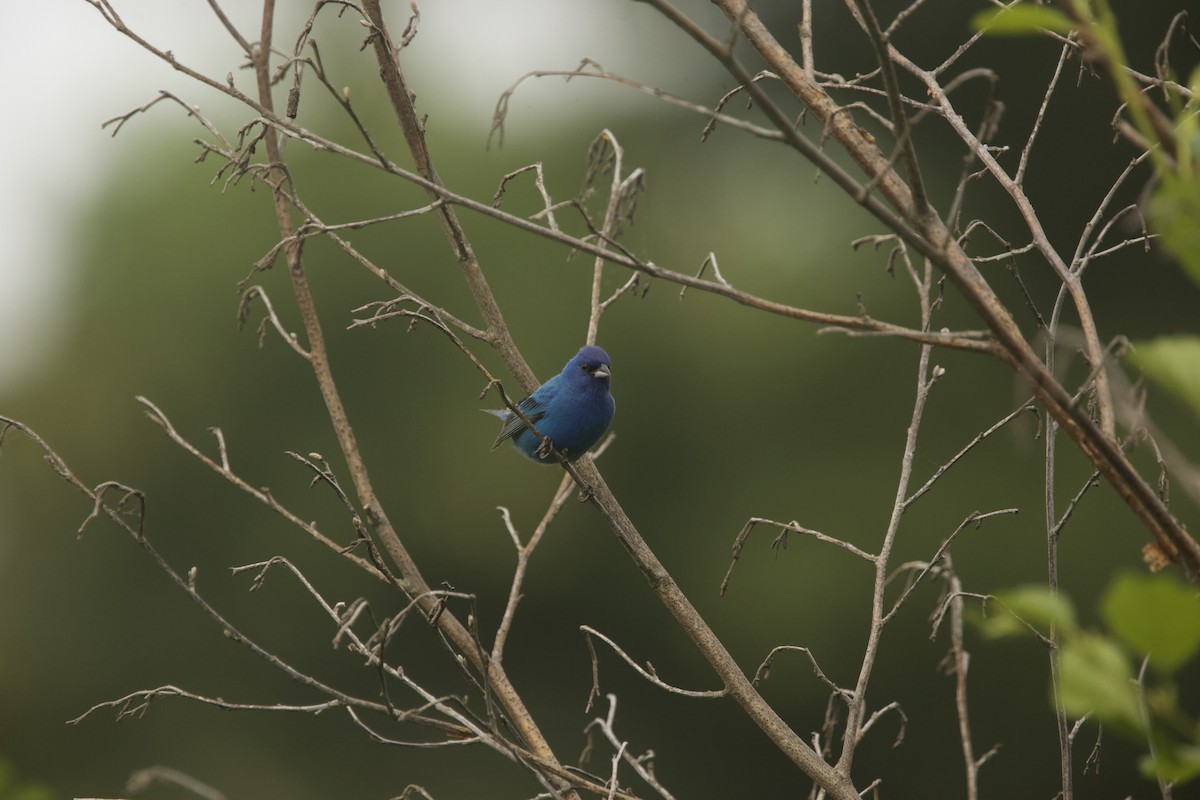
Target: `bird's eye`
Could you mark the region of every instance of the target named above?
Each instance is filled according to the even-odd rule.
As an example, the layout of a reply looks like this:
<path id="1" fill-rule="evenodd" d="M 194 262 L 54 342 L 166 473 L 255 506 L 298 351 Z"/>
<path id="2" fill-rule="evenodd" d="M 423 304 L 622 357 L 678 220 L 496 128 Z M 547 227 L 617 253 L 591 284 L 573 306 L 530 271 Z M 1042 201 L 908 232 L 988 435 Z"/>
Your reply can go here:
<path id="1" fill-rule="evenodd" d="M 587 372 L 593 372 L 596 367 L 590 364 L 583 364 L 582 369 Z"/>

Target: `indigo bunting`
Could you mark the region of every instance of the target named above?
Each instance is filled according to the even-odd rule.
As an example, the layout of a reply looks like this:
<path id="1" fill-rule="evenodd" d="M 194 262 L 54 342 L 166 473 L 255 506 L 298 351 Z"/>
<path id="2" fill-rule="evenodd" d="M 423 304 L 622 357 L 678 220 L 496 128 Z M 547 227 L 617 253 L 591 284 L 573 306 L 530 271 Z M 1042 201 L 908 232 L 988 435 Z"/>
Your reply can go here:
<path id="1" fill-rule="evenodd" d="M 608 428 L 615 411 L 615 401 L 610 392 L 611 360 L 604 350 L 595 346 L 585 346 L 566 364 L 561 373 L 552 377 L 519 403 L 518 407 L 553 448 L 571 460 L 578 458 L 596 443 Z M 557 459 L 538 438 L 521 417 L 508 410 L 485 410 L 505 421 L 492 450 L 510 438 L 515 447 L 528 457 L 542 463 L 555 463 Z"/>

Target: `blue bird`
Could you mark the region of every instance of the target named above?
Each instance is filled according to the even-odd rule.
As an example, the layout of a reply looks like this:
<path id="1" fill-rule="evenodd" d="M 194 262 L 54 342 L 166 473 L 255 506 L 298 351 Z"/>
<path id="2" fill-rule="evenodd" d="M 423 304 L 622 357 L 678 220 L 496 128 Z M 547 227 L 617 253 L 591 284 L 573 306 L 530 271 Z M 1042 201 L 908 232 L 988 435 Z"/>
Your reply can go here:
<path id="1" fill-rule="evenodd" d="M 585 346 L 566 364 L 561 373 L 551 378 L 518 404 L 519 410 L 549 442 L 553 448 L 571 460 L 578 458 L 596 443 L 608 428 L 615 411 L 615 401 L 610 392 L 611 360 L 604 350 L 595 346 Z M 545 464 L 557 462 L 557 457 L 547 449 L 522 418 L 507 409 L 485 410 L 503 420 L 504 424 L 493 446 L 493 450 L 507 439 L 511 439 L 515 447 L 528 457 Z"/>

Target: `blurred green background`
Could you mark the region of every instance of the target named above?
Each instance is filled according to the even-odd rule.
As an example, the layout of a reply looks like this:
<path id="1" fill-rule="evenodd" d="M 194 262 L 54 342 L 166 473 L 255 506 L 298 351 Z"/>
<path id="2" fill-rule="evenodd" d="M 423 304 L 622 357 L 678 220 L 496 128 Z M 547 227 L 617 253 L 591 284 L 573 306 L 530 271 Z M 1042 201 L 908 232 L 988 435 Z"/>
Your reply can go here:
<path id="1" fill-rule="evenodd" d="M 257 594 L 228 567 L 286 554 L 332 601 L 367 596 L 380 615 L 403 603 L 174 447 L 132 399 L 146 395 L 197 445 L 215 455 L 210 425 L 223 429 L 234 470 L 343 543 L 353 536 L 342 511 L 284 451 L 323 453 L 349 485 L 310 371 L 275 335 L 235 330 L 236 285 L 276 240 L 269 193 L 244 181 L 222 192 L 213 159 L 195 165 L 197 128 L 166 106 L 133 121 L 105 151 L 106 179 L 59 228 L 69 251 L 70 288 L 39 314 L 56 320 L 58 346 L 0 389 L 0 411 L 36 429 L 87 484 L 116 479 L 147 494 L 146 534 L 181 573 L 195 565 L 201 590 L 243 630 L 293 663 L 348 689 L 375 696 L 374 675 L 329 645 L 334 630 L 294 582 L 277 572 Z M 795 538 L 776 556 L 767 530 L 754 534 L 723 598 L 717 594 L 735 535 L 751 515 L 796 521 L 875 551 L 888 521 L 914 391 L 917 346 L 898 341 L 817 334 L 814 326 L 764 315 L 715 297 L 660 283 L 616 303 L 603 319 L 599 342 L 613 355 L 616 441 L 599 465 L 641 533 L 749 673 L 777 643 L 809 646 L 833 681 L 852 686 L 866 633 L 871 571 L 842 550 Z M 173 699 L 156 702 L 142 718 L 116 722 L 108 710 L 66 725 L 95 703 L 166 683 L 236 702 L 305 703 L 319 699 L 223 637 L 128 538 L 102 522 L 74 537 L 91 506 L 42 463 L 36 446 L 13 433 L 0 456 L 0 758 L 50 797 L 121 796 L 130 773 L 155 764 L 180 769 L 235 797 L 390 797 L 415 782 L 439 798 L 532 796 L 530 777 L 484 749 L 409 750 L 374 744 L 342 715 L 234 714 Z M 693 273 L 711 250 L 735 287 L 807 308 L 853 315 L 859 295 L 873 317 L 915 325 L 914 291 L 902 273 L 887 275 L 886 253 L 848 244 L 881 229 L 794 153 L 722 127 L 701 144 L 702 118 L 596 80 L 545 80 L 517 91 L 503 149 L 485 149 L 492 101 L 472 99 L 472 75 L 437 49 L 439 39 L 483 24 L 455 7 L 428 9 L 405 59 L 439 172 L 451 189 L 486 201 L 507 172 L 539 160 L 556 201 L 578 191 L 589 143 L 605 127 L 623 144 L 627 168 L 645 167 L 647 187 L 623 244 L 654 263 Z M 481 630 L 490 637 L 503 609 L 515 554 L 495 508 L 507 506 L 524 537 L 532 532 L 562 473 L 489 448 L 496 425 L 479 412 L 482 379 L 440 333 L 396 321 L 348 331 L 357 307 L 392 294 L 331 244 L 312 240 L 304 250 L 340 389 L 383 502 L 428 579 L 476 595 Z M 579 625 L 597 627 L 678 686 L 715 689 L 715 678 L 657 602 L 593 507 L 570 501 L 535 555 L 506 665 L 563 760 L 584 749 L 591 664 Z M 1017 506 L 1022 510 L 963 533 L 951 552 L 966 589 L 980 593 L 1044 580 L 1043 444 L 1032 416 L 984 443 L 905 516 L 893 563 L 927 558 L 968 513 Z M 656 691 L 602 650 L 601 691 L 618 693 L 617 729 L 635 753 L 653 748 L 658 777 L 679 797 L 797 797 L 808 783 L 730 702 L 685 700 Z M 880 721 L 855 762 L 861 783 L 882 774 L 888 796 L 962 796 L 963 784 L 950 678 L 940 671 L 947 633 L 928 636 L 940 589 L 922 587 L 886 633 L 870 692 L 874 708 L 898 700 L 908 717 L 898 746 L 899 717 Z M 971 703 L 976 752 L 1002 747 L 982 771 L 983 796 L 1051 797 L 1056 790 L 1057 750 L 1044 653 L 1030 641 L 988 643 L 971 634 Z M 523 353 L 543 381 L 576 351 L 586 332 L 591 260 L 464 212 L 468 234 Z M 1052 239 L 1065 253 L 1132 151 L 1111 137 L 1112 94 L 1105 83 L 1072 63 L 1050 106 L 1026 184 Z M 1197 330 L 1200 292 L 1157 254 L 1133 247 L 1096 264 L 1086 279 L 1103 339 Z M 733 83 L 684 37 L 632 2 L 610 12 L 582 55 L 698 102 L 713 104 Z M 985 358 L 937 350 L 932 359 L 948 371 L 932 394 L 915 461 L 914 489 L 965 443 L 1025 399 L 1007 366 Z M 1105 486 L 1088 493 L 1062 538 L 1061 581 L 1087 621 L 1114 572 L 1138 568 L 1147 533 Z M 327 223 L 373 217 L 424 204 L 422 192 L 402 182 L 291 142 L 286 151 L 302 196 Z M 478 321 L 458 268 L 432 217 L 362 230 L 355 244 L 417 292 L 469 321 Z M 982 41 L 961 65 L 995 67 L 1006 105 L 999 142 L 1020 149 L 1059 53 L 1051 41 Z M 327 65 L 390 157 L 408 161 L 356 22 L 328 16 L 316 30 Z M 762 691 L 799 732 L 819 729 L 827 695 L 805 661 L 780 658 Z M 896 41 L 921 64 L 937 64 L 964 39 L 972 9 L 948 1 L 924 7 Z M 818 15 L 818 64 L 846 75 L 872 69 L 872 54 L 840 7 Z M 1138 750 L 1105 736 L 1100 772 L 1077 777 L 1086 797 L 1153 796 L 1132 765 Z M 465 691 L 426 631 L 414 625 L 395 654 L 406 669 L 444 691 Z M 961 163 L 960 152 L 932 119 L 919 134 L 936 204 L 946 207 Z M 1175 4 L 1124 15 L 1132 61 L 1146 71 Z M 355 133 L 313 81 L 306 83 L 298 123 L 350 143 Z M 985 217 L 1012 242 L 1024 241 L 1014 212 L 985 181 L 969 193 L 967 217 Z M 1196 458 L 1197 421 L 1152 391 L 1151 413 Z M 290 330 L 301 330 L 283 268 L 256 275 Z M 1075 493 L 1091 471 L 1066 441 L 1059 447 L 1059 502 Z M 189 94 L 229 135 L 251 117 L 198 86 Z M 1020 276 L 1045 314 L 1057 288 L 1042 264 L 1024 260 Z M 1028 332 L 1034 323 L 1005 267 L 992 264 L 987 273 Z M 933 327 L 980 327 L 951 289 Z M 526 176 L 509 187 L 504 208 L 532 214 L 539 202 Z M 793 11 L 766 9 L 782 41 L 795 43 Z M 957 102 L 965 115 L 979 112 L 983 87 L 967 87 Z M 275 41 L 290 45 L 303 20 L 288 10 Z M 508 9 L 541 38 L 555 37 L 518 3 Z M 1197 529 L 1197 511 L 1178 493 L 1174 512 Z M 1086 726 L 1077 745 L 1080 768 L 1097 734 Z M 589 768 L 606 776 L 609 753 L 599 744 Z M 515 391 L 494 353 L 474 350 Z M 705 3 L 687 8 L 721 31 Z M 604 286 L 614 290 L 627 276 L 609 267 Z M 1180 682 L 1194 708 L 1197 680 Z"/>

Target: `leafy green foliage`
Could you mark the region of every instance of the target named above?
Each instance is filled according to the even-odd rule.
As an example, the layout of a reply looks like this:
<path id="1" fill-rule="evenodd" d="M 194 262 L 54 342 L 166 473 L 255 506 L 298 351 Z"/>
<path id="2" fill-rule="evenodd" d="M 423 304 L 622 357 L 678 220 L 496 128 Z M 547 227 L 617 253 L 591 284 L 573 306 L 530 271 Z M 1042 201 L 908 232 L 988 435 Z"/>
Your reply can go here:
<path id="1" fill-rule="evenodd" d="M 1175 784 L 1181 784 L 1200 776 L 1200 747 L 1179 745 L 1173 746 L 1164 746 L 1157 748 L 1156 757 L 1146 756 L 1140 761 L 1141 772 L 1148 778 L 1158 777 L 1167 782 Z"/>
<path id="2" fill-rule="evenodd" d="M 1039 33 L 1044 30 L 1065 34 L 1071 30 L 1071 21 L 1065 14 L 1051 7 L 1034 5 L 1030 3 L 1022 3 L 1006 8 L 990 9 L 980 12 L 973 17 L 971 23 L 973 29 L 991 35 L 1027 35 Z"/>
<path id="3" fill-rule="evenodd" d="M 1143 726 L 1133 681 L 1134 673 L 1128 657 L 1116 642 L 1101 635 L 1080 631 L 1063 638 L 1060 651 L 1060 693 L 1062 705 L 1068 715 L 1080 719 L 1091 712 L 1106 725 L 1127 734 L 1141 732 Z"/>
<path id="4" fill-rule="evenodd" d="M 1130 573 L 1118 577 L 1106 593 L 1101 603 L 1101 611 L 1106 624 L 1127 646 L 1140 656 L 1149 658 L 1149 664 L 1162 674 L 1171 674 L 1200 653 L 1200 597 L 1195 590 L 1165 576 L 1148 576 Z"/>
<path id="5" fill-rule="evenodd" d="M 1197 119 L 1200 91 L 1200 68 L 1192 72 L 1186 93 L 1175 87 L 1176 77 L 1168 71 L 1163 86 L 1168 112 L 1153 107 L 1127 72 L 1128 64 L 1115 16 L 1104 0 L 1091 3 L 1073 0 L 1065 4 L 1066 12 L 1054 8 L 1027 3 L 981 12 L 971 19 L 973 28 L 991 35 L 1037 35 L 1048 31 L 1064 35 L 1076 30 L 1080 41 L 1095 61 L 1107 65 L 1112 82 L 1125 105 L 1129 125 L 1146 148 L 1159 178 L 1146 210 L 1150 228 L 1166 251 L 1184 267 L 1193 280 L 1200 285 L 1200 175 L 1196 151 L 1200 144 L 1200 123 Z"/>
<path id="6" fill-rule="evenodd" d="M 1159 236 L 1162 244 L 1183 266 L 1193 281 L 1200 283 L 1200 183 L 1193 179 L 1185 180 L 1176 178 L 1162 182 L 1153 194 L 1149 207 L 1149 219 L 1152 231 Z"/>
<path id="7" fill-rule="evenodd" d="M 1141 761 L 1142 773 L 1149 778 L 1181 783 L 1200 777 L 1200 723 L 1183 710 L 1172 676 L 1200 653 L 1200 593 L 1165 575 L 1125 574 L 1115 579 L 1101 600 L 1100 610 L 1109 634 L 1081 629 L 1069 599 L 1044 587 L 1022 587 L 994 596 L 1003 611 L 974 621 L 987 638 L 1032 634 L 1046 638 L 1052 629 L 1057 633 L 1059 652 L 1059 700 L 1066 714 L 1077 719 L 1087 716 L 1126 737 L 1154 742 L 1150 753 Z M 1144 661 L 1152 667 L 1156 683 L 1140 668 Z"/>
<path id="8" fill-rule="evenodd" d="M 1188 405 L 1200 420 L 1200 337 L 1189 335 L 1177 335 L 1138 343 L 1127 357 L 1144 375 Z"/>
<path id="9" fill-rule="evenodd" d="M 1074 609 L 1069 599 L 1062 595 L 1052 593 L 1042 586 L 1027 586 L 996 594 L 995 599 L 1007 613 L 994 614 L 975 620 L 979 628 L 989 639 L 1028 634 L 1034 631 L 1044 636 L 1049 634 L 1052 629 L 1074 631 L 1078 630 Z"/>

